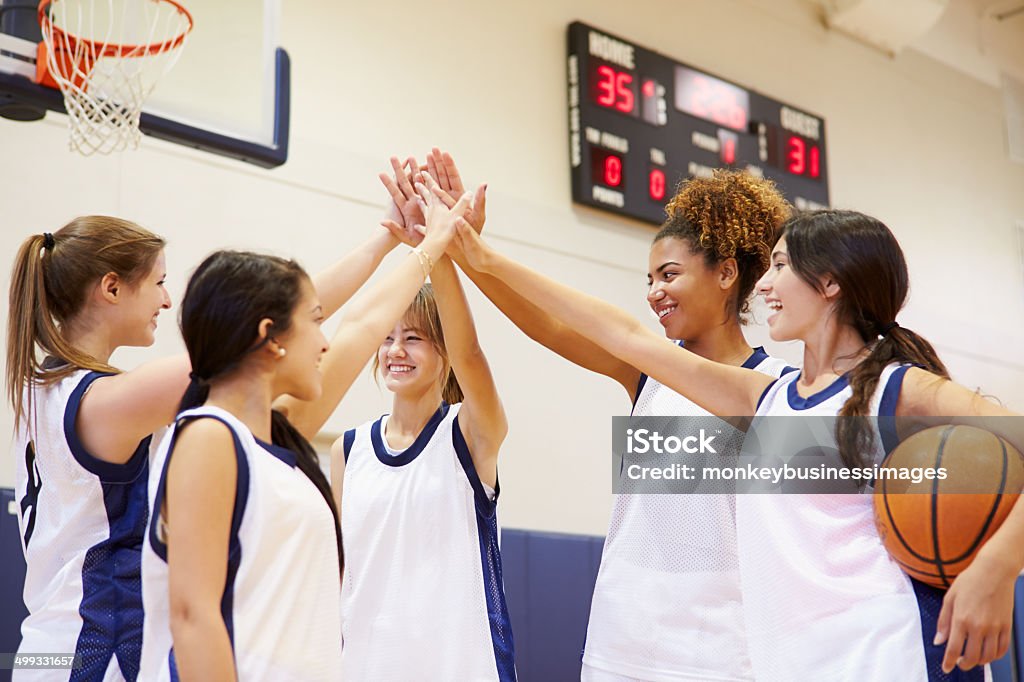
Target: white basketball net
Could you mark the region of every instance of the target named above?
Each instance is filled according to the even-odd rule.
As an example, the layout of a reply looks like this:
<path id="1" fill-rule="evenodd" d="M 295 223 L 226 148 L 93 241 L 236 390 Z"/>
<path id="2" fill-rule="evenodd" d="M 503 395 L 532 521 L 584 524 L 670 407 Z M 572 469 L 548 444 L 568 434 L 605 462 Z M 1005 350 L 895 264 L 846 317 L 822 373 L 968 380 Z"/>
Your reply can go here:
<path id="1" fill-rule="evenodd" d="M 177 3 L 166 0 L 52 0 L 47 10 L 49 20 L 40 21 L 46 47 L 48 70 L 61 89 L 69 118 L 70 148 L 87 156 L 97 152 L 104 154 L 138 146 L 141 135 L 139 125 L 142 107 L 158 81 L 174 66 L 192 26 L 192 18 Z"/>

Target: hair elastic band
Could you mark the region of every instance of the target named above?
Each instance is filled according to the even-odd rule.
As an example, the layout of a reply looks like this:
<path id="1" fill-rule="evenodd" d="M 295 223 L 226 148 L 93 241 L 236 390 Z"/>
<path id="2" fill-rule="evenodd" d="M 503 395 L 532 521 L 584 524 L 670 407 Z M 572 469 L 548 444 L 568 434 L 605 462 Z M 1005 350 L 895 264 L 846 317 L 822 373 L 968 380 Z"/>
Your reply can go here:
<path id="1" fill-rule="evenodd" d="M 43 233 L 44 241 L 44 249 L 47 250 L 52 251 L 55 246 L 55 241 L 52 233 L 45 232 Z"/>
<path id="2" fill-rule="evenodd" d="M 895 321 L 893 321 L 883 326 L 881 332 L 881 336 L 886 336 L 894 329 L 899 327 L 899 324 Z"/>

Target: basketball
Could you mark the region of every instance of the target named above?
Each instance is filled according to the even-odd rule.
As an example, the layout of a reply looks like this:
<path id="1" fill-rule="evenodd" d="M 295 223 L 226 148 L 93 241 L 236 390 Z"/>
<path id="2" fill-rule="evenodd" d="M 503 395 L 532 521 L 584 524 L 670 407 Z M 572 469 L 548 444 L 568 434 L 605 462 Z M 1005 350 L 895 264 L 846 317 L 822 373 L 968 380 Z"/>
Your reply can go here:
<path id="1" fill-rule="evenodd" d="M 946 425 L 925 429 L 906 439 L 887 458 L 881 467 L 900 470 L 946 469 L 946 479 L 921 477 L 920 481 L 881 478 L 875 485 L 874 508 L 878 532 L 891 557 L 914 579 L 942 589 L 948 588 L 957 575 L 967 568 L 981 547 L 995 532 L 1010 512 L 1024 483 L 1024 457 L 1006 441 L 986 430 L 966 425 Z"/>

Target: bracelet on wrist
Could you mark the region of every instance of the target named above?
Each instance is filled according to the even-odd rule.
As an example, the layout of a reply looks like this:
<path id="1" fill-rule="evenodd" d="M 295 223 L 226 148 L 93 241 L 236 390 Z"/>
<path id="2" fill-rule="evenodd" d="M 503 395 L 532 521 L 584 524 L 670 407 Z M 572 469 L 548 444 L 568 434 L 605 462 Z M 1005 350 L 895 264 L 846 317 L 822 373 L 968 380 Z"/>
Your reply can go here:
<path id="1" fill-rule="evenodd" d="M 417 257 L 423 272 L 424 281 L 426 281 L 434 265 L 433 261 L 429 254 L 419 247 L 415 247 L 411 250 Z"/>

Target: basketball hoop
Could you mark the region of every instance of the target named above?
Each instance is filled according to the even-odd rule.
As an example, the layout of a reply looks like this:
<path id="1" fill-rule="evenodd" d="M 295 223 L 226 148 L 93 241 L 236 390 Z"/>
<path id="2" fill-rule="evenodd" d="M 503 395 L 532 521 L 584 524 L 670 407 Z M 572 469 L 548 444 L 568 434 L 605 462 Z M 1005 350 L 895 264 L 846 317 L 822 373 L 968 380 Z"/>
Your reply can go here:
<path id="1" fill-rule="evenodd" d="M 61 89 L 69 119 L 71 149 L 87 156 L 97 152 L 106 153 L 137 147 L 141 136 L 139 125 L 142 107 L 156 84 L 175 64 L 194 24 L 191 14 L 177 0 L 41 0 L 37 11 L 44 42 L 39 43 L 36 82 Z"/>

